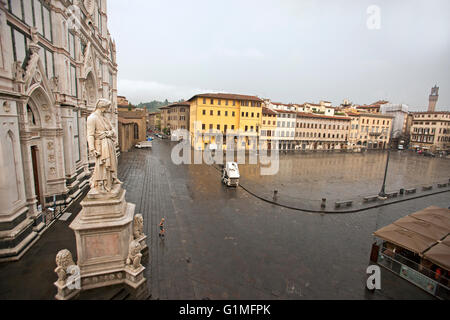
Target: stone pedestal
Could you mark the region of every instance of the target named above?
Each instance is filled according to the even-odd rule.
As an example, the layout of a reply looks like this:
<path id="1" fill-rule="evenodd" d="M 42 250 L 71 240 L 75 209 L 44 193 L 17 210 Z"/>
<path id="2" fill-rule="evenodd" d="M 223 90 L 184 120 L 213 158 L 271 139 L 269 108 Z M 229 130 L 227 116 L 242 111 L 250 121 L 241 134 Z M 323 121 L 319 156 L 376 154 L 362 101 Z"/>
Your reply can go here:
<path id="1" fill-rule="evenodd" d="M 133 238 L 132 224 L 135 208 L 135 204 L 125 202 L 125 191 L 118 183 L 109 194 L 88 194 L 81 203 L 82 209 L 80 213 L 69 226 L 75 231 L 78 259 L 77 264 L 80 269 L 81 281 L 81 289 L 83 290 L 112 285 L 124 282 L 135 288 L 145 283 L 143 275 L 144 266 L 139 267 L 139 272 L 130 272 L 126 266 L 126 261 L 129 251 L 129 246 Z"/>
<path id="2" fill-rule="evenodd" d="M 54 297 L 58 300 L 69 300 L 75 297 L 79 294 L 81 290 L 80 289 L 76 289 L 71 286 L 67 283 L 62 284 L 57 281 L 53 283 L 57 288 L 57 293 Z"/>
<path id="3" fill-rule="evenodd" d="M 129 266 L 128 265 L 125 269 L 125 283 L 132 287 L 134 289 L 136 289 L 140 287 L 146 280 L 143 275 L 144 269 L 146 268 L 141 265 L 139 268 L 135 269 Z"/>

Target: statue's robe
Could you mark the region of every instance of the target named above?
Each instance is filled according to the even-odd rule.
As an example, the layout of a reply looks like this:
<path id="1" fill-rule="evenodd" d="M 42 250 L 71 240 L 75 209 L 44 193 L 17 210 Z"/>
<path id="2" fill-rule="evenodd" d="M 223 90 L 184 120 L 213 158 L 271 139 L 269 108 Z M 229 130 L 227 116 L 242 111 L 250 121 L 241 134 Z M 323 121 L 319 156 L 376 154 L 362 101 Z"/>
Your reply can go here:
<path id="1" fill-rule="evenodd" d="M 104 116 L 94 112 L 87 118 L 87 137 L 94 137 L 94 147 L 96 151 L 100 153 L 100 156 L 95 158 L 95 166 L 93 174 L 91 178 L 91 187 L 98 187 L 98 181 L 104 181 L 107 187 L 111 188 L 113 179 L 117 179 L 117 160 L 115 148 L 115 140 L 114 142 L 115 134 L 113 128 L 109 120 Z M 107 137 L 107 132 L 114 132 L 114 137 Z"/>

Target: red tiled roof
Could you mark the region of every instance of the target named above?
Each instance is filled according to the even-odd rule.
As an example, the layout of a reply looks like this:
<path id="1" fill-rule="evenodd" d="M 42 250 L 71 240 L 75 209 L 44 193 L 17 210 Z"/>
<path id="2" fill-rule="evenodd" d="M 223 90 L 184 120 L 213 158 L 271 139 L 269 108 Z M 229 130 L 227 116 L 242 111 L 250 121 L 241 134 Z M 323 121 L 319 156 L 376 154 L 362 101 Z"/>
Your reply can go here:
<path id="1" fill-rule="evenodd" d="M 271 102 L 271 104 L 276 105 L 288 106 L 290 105 L 282 103 L 276 102 Z"/>
<path id="2" fill-rule="evenodd" d="M 375 118 L 387 118 L 391 119 L 395 117 L 390 115 L 385 114 L 373 113 L 365 112 L 356 114 L 356 113 L 347 112 L 347 115 L 352 116 L 372 117 Z"/>
<path id="3" fill-rule="evenodd" d="M 374 108 L 380 108 L 380 105 L 378 104 L 374 105 L 365 105 L 355 107 L 357 108 L 361 108 L 365 109 Z"/>
<path id="4" fill-rule="evenodd" d="M 279 113 L 288 113 L 293 114 L 297 113 L 296 111 L 284 110 L 278 110 L 277 108 L 276 112 Z"/>
<path id="5" fill-rule="evenodd" d="M 169 105 L 163 107 L 157 108 L 160 109 L 166 109 L 178 106 L 190 107 L 190 103 L 186 101 L 181 101 L 183 102 L 179 102 L 173 103 Z"/>
<path id="6" fill-rule="evenodd" d="M 348 117 L 340 116 L 331 116 L 318 114 L 301 112 L 297 112 L 297 116 L 300 117 L 313 118 L 317 118 L 335 120 L 352 120 Z"/>
<path id="7" fill-rule="evenodd" d="M 263 102 L 263 100 L 256 96 L 246 95 L 237 94 L 221 93 L 206 93 L 202 94 L 199 94 L 195 95 L 189 99 L 187 100 L 190 101 L 197 97 L 211 98 L 222 99 L 227 99 L 234 100 L 232 99 L 239 100 L 245 100 Z"/>
<path id="8" fill-rule="evenodd" d="M 264 114 L 275 115 L 278 114 L 274 111 L 266 107 L 262 107 L 262 113 Z"/>
<path id="9" fill-rule="evenodd" d="M 414 111 L 410 113 L 417 114 L 450 114 L 450 111 L 436 111 L 432 112 L 426 111 Z"/>

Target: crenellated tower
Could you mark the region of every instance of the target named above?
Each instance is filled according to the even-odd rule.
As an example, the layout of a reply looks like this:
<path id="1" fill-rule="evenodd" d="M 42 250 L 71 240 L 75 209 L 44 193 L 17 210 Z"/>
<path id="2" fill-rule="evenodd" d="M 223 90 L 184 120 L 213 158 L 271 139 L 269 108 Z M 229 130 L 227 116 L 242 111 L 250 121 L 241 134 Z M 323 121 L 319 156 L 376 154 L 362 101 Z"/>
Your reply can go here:
<path id="1" fill-rule="evenodd" d="M 428 112 L 434 112 L 435 110 L 436 105 L 438 98 L 439 94 L 438 96 L 439 87 L 436 86 L 436 85 L 431 89 L 431 93 L 429 96 L 429 101 Z"/>

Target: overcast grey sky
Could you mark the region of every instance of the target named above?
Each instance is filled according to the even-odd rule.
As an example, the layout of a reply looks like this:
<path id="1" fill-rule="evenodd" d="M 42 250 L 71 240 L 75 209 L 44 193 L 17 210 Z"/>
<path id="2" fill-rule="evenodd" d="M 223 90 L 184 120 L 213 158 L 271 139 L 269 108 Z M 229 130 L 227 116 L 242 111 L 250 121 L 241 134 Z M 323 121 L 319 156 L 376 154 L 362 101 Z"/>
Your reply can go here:
<path id="1" fill-rule="evenodd" d="M 385 98 L 394 103 L 406 103 L 415 109 L 427 106 L 431 87 L 436 83 L 440 88 L 437 110 L 450 110 L 450 0 L 390 0 L 316 1 L 302 0 L 294 1 L 236 0 L 181 1 L 163 0 L 108 0 L 108 27 L 117 44 L 118 80 L 118 94 L 126 96 L 133 103 L 166 99 L 170 100 L 187 99 L 199 92 L 226 92 L 257 95 L 274 101 L 299 103 L 327 100 L 338 106 L 345 97 L 360 105 Z M 376 5 L 380 10 L 380 29 L 369 29 L 366 21 L 373 22 L 375 15 L 367 12 L 369 5 Z"/>

